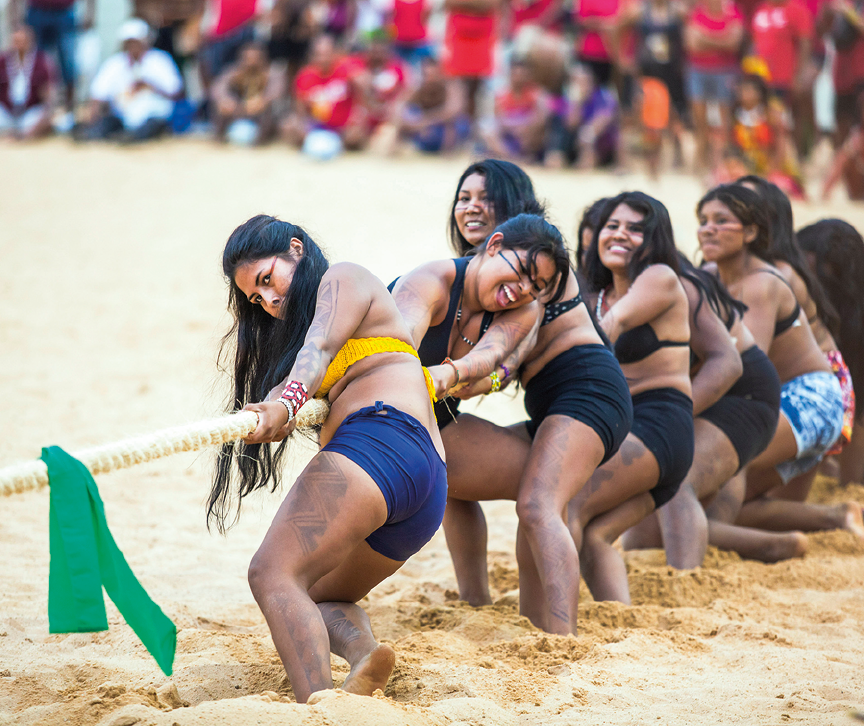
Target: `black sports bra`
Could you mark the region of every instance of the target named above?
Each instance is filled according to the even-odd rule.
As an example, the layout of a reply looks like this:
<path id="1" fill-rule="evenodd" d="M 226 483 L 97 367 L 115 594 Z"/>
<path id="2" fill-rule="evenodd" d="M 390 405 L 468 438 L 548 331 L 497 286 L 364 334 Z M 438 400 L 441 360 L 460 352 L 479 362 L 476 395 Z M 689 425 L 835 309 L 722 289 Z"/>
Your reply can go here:
<path id="1" fill-rule="evenodd" d="M 793 298 L 795 301 L 795 306 L 792 313 L 788 316 L 776 321 L 775 325 L 774 334 L 775 338 L 789 329 L 797 326 L 801 324 L 798 319 L 801 312 L 801 308 L 794 293 L 794 290 L 789 282 L 780 274 L 772 270 L 763 268 L 758 268 L 752 272 L 764 272 L 773 275 L 782 281 L 790 290 L 793 294 Z"/>
<path id="2" fill-rule="evenodd" d="M 563 314 L 577 307 L 584 302 L 582 295 L 580 291 L 576 296 L 568 300 L 555 303 L 545 306 L 545 312 L 541 323 L 541 327 L 550 323 Z"/>
<path id="3" fill-rule="evenodd" d="M 624 364 L 634 363 L 643 360 L 655 352 L 665 347 L 689 347 L 689 341 L 659 340 L 652 326 L 648 323 L 644 323 L 620 334 L 614 345 L 614 353 L 619 363 Z M 597 302 L 597 316 L 600 318 L 605 290 L 600 293 Z"/>

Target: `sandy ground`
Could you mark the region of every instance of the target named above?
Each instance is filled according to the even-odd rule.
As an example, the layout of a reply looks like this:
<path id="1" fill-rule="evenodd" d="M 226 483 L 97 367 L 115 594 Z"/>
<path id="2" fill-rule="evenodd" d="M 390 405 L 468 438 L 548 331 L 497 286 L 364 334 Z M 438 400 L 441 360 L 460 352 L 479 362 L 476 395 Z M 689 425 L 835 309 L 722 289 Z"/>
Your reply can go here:
<path id="1" fill-rule="evenodd" d="M 495 606 L 476 610 L 458 602 L 453 574 L 441 534 L 365 602 L 378 635 L 398 650 L 397 668 L 384 696 L 370 700 L 335 692 L 306 707 L 296 705 L 265 625 L 246 584 L 244 573 L 281 497 L 265 493 L 246 503 L 240 524 L 225 537 L 207 533 L 202 514 L 212 456 L 206 454 L 180 456 L 98 478 L 113 533 L 139 579 L 180 629 L 174 677 L 166 679 L 109 602 L 110 632 L 50 636 L 47 623 L 48 497 L 44 490 L 0 500 L 0 724 L 99 724 L 103 726 L 221 724 L 387 725 L 454 724 L 851 723 L 848 711 L 864 706 L 864 546 L 842 532 L 812 535 L 806 559 L 768 566 L 711 551 L 703 569 L 678 573 L 666 567 L 660 551 L 628 557 L 634 606 L 594 602 L 584 591 L 578 638 L 541 634 L 517 614 L 513 505 L 489 505 Z M 34 147 L 0 146 L 0 388 L 3 410 L 0 465 L 38 456 L 41 445 L 59 444 L 70 450 L 218 413 L 226 383 L 214 366 L 215 352 L 228 323 L 219 254 L 231 229 L 254 213 L 270 212 L 305 226 L 335 259 L 364 263 L 386 282 L 418 263 L 447 255 L 444 222 L 464 160 L 349 158 L 320 166 L 279 147 L 258 151 L 216 148 L 202 141 L 171 141 L 140 149 L 80 148 L 56 140 Z M 669 204 L 681 247 L 692 250 L 699 185 L 690 178 L 673 175 L 654 185 L 641 177 L 534 171 L 535 184 L 569 237 L 582 208 L 598 196 L 638 186 Z M 830 209 L 798 204 L 798 225 L 834 213 L 864 229 L 864 210 L 839 202 Z M 520 419 L 521 401 L 502 396 L 484 400 L 478 412 L 503 424 Z M 815 495 L 823 501 L 864 500 L 864 486 L 842 492 L 823 478 Z M 333 657 L 337 685 L 348 671 L 343 661 Z M 311 453 L 300 444 L 294 458 L 299 467 Z"/>

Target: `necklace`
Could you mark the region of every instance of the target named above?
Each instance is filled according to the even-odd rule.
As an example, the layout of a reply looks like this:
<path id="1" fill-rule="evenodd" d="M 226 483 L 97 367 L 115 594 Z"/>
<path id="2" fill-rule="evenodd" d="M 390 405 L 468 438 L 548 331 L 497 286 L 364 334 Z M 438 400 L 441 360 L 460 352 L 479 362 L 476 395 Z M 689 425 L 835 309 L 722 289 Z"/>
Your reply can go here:
<path id="1" fill-rule="evenodd" d="M 462 333 L 460 324 L 462 315 L 462 295 L 460 295 L 460 300 L 459 305 L 456 316 L 456 329 L 459 336 L 462 340 L 470 346 L 473 347 L 476 345 L 476 342 L 470 340 Z M 464 296 L 464 289 L 463 294 Z"/>
<path id="2" fill-rule="evenodd" d="M 595 315 L 598 320 L 603 317 L 603 308 L 605 304 L 606 287 L 600 291 L 596 302 Z"/>

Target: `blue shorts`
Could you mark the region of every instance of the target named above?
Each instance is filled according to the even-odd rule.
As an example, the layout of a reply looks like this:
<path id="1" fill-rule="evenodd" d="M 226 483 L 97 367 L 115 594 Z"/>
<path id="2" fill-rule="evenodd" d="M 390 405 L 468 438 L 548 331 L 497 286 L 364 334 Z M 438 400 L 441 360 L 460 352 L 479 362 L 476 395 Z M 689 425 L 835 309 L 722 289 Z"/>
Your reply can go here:
<path id="1" fill-rule="evenodd" d="M 218 77 L 227 66 L 235 62 L 242 47 L 255 39 L 254 23 L 247 23 L 219 38 L 210 40 L 199 52 L 199 61 L 203 63 L 213 78 Z"/>
<path id="2" fill-rule="evenodd" d="M 693 101 L 717 101 L 730 106 L 734 103 L 735 89 L 735 83 L 738 76 L 737 71 L 703 71 L 689 68 L 686 75 L 688 97 Z"/>
<path id="3" fill-rule="evenodd" d="M 76 27 L 74 11 L 70 8 L 63 10 L 52 10 L 30 6 L 27 10 L 26 17 L 26 22 L 33 30 L 38 48 L 47 52 L 56 51 L 59 66 L 64 84 L 68 85 L 74 83 L 76 76 L 75 61 L 76 39 Z"/>
<path id="4" fill-rule="evenodd" d="M 798 452 L 795 458 L 777 465 L 776 470 L 785 483 L 815 467 L 841 435 L 843 423 L 843 394 L 836 376 L 830 372 L 819 371 L 804 374 L 782 384 L 780 410 L 790 424 L 796 440 Z"/>
<path id="5" fill-rule="evenodd" d="M 404 561 L 421 549 L 433 536 L 442 522 L 447 496 L 446 466 L 438 453 L 426 428 L 410 415 L 377 400 L 376 405 L 363 408 L 347 416 L 323 450 L 341 454 L 361 467 L 378 485 L 387 503 L 388 517 L 385 524 L 365 539 L 374 551 L 396 561 Z"/>

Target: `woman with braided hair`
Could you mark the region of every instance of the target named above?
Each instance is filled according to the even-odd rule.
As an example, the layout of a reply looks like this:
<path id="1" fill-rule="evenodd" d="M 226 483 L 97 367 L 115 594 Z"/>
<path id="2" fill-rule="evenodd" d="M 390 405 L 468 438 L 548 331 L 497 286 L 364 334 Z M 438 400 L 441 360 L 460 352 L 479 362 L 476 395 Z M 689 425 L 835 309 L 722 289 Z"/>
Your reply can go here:
<path id="1" fill-rule="evenodd" d="M 249 568 L 249 585 L 263 612 L 298 702 L 305 702 L 313 692 L 333 687 L 329 653 L 334 652 L 349 661 L 351 671 L 341 688 L 365 696 L 386 685 L 396 657 L 391 647 L 376 643 L 367 616 L 356 603 L 426 543 L 440 526 L 446 500 L 446 470 L 443 447 L 433 413 L 431 379 L 419 361 L 406 325 L 385 286 L 367 270 L 350 262 L 330 266 L 320 249 L 300 227 L 260 214 L 234 230 L 223 252 L 223 271 L 229 283 L 234 325 L 222 344 L 234 343 L 234 400 L 259 415 L 259 424 L 238 451 L 226 445 L 219 460 L 207 510 L 222 531 L 231 507 L 257 488 L 278 486 L 280 462 L 300 408 L 310 395 L 327 398 L 332 409 L 320 432 L 321 448 L 290 489 Z M 235 461 L 240 484 L 234 493 Z M 281 442 L 273 453 L 270 442 Z"/>

